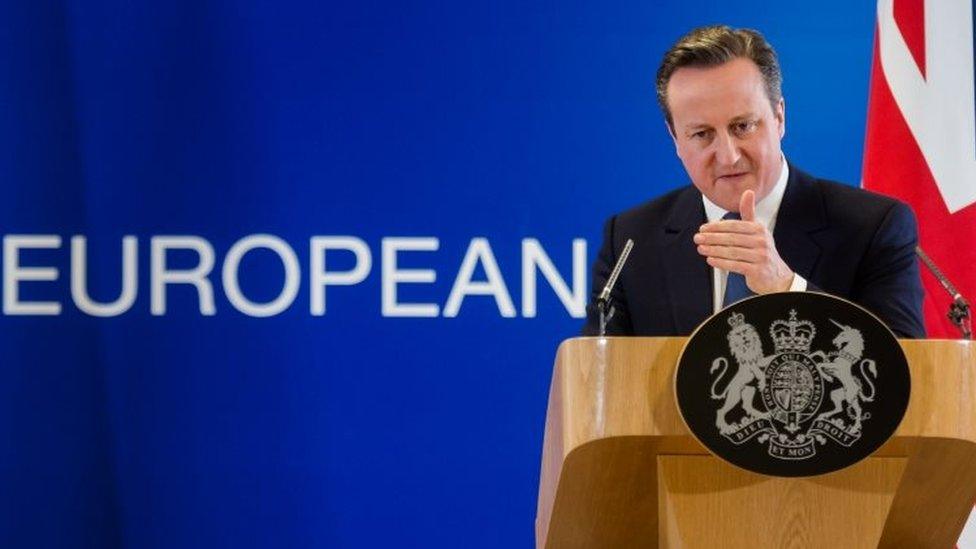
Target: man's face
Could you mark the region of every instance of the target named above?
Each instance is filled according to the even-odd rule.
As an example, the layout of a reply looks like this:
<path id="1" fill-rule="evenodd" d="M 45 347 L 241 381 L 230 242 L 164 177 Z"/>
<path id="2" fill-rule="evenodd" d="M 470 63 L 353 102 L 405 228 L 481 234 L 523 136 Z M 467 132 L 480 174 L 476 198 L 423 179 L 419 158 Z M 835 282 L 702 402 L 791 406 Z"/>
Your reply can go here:
<path id="1" fill-rule="evenodd" d="M 758 202 L 768 195 L 779 177 L 782 159 L 780 141 L 785 131 L 785 113 L 782 98 L 774 109 L 767 96 L 761 74 L 754 62 L 745 58 L 738 58 L 721 65 L 707 68 L 683 67 L 673 73 L 667 87 L 668 102 L 673 122 L 672 134 L 678 155 L 695 186 L 712 202 L 728 211 L 739 211 L 739 198 L 745 190 L 753 189 Z"/>

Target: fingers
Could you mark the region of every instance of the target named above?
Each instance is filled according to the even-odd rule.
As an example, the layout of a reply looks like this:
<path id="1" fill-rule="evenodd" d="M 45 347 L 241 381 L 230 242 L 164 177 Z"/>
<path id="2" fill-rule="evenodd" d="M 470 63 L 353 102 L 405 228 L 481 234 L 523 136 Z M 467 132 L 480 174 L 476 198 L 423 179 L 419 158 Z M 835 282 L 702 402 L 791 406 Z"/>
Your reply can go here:
<path id="1" fill-rule="evenodd" d="M 704 224 L 699 229 L 700 232 L 725 232 L 747 234 L 759 234 L 765 229 L 761 224 L 754 222 L 731 220 L 723 220 Z"/>
<path id="2" fill-rule="evenodd" d="M 725 246 L 699 245 L 697 250 L 700 255 L 713 258 L 737 261 L 747 263 L 758 263 L 764 260 L 766 256 L 761 250 L 741 247 Z"/>
<path id="3" fill-rule="evenodd" d="M 794 279 L 794 274 L 778 254 L 771 234 L 762 222 L 755 221 L 755 191 L 748 190 L 742 193 L 739 204 L 741 220 L 724 220 L 703 224 L 693 238 L 698 253 L 703 256 L 709 266 L 728 272 L 738 273 L 743 275 L 749 288 L 754 292 L 761 294 L 788 290 Z"/>
<path id="4" fill-rule="evenodd" d="M 745 275 L 749 275 L 755 264 L 749 262 L 726 259 L 714 257 L 706 257 L 706 262 L 712 267 Z"/>
<path id="5" fill-rule="evenodd" d="M 762 235 L 727 232 L 712 232 L 710 233 L 699 233 L 693 236 L 693 241 L 699 245 L 732 246 L 747 248 L 765 248 L 767 243 Z"/>
<path id="6" fill-rule="evenodd" d="M 755 221 L 755 192 L 752 190 L 745 190 L 740 198 L 740 216 L 743 221 Z"/>

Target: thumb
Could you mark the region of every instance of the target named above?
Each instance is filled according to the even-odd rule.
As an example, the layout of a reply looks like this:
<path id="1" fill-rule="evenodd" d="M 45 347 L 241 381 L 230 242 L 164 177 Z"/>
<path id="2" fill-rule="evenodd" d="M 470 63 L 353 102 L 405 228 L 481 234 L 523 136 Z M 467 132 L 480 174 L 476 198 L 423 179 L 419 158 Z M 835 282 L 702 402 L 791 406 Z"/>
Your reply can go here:
<path id="1" fill-rule="evenodd" d="M 755 192 L 752 190 L 745 190 L 740 199 L 739 211 L 741 219 L 745 221 L 755 221 Z"/>

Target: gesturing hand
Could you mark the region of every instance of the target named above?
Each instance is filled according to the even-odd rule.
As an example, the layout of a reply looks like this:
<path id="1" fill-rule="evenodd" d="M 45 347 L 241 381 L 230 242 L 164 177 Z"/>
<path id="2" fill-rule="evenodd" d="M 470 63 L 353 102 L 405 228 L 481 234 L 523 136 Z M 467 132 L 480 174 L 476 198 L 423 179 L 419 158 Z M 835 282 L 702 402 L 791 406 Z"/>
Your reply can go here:
<path id="1" fill-rule="evenodd" d="M 755 220 L 755 192 L 747 189 L 740 198 L 740 210 L 741 220 L 723 220 L 702 225 L 694 238 L 698 251 L 712 267 L 742 274 L 750 290 L 757 294 L 763 294 L 789 290 L 793 281 L 794 273 L 779 256 L 772 235 L 763 224 Z"/>

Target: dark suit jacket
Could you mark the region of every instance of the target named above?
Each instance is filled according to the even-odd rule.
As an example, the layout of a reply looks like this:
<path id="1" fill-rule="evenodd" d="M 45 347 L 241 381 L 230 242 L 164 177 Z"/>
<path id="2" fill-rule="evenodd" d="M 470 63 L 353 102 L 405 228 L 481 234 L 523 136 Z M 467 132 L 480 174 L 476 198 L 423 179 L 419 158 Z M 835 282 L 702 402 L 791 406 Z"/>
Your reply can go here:
<path id="1" fill-rule="evenodd" d="M 787 185 L 776 220 L 773 236 L 780 256 L 793 270 L 808 281 L 808 290 L 822 291 L 854 301 L 876 314 L 900 337 L 924 337 L 922 306 L 923 294 L 916 257 L 917 231 L 914 215 L 907 205 L 891 198 L 841 184 L 811 177 L 791 165 Z M 706 218 L 700 192 L 689 185 L 609 219 L 605 225 L 603 243 L 593 269 L 592 303 L 601 290 L 628 237 L 636 243 L 612 294 L 616 312 L 607 328 L 608 335 L 687 335 L 712 313 L 712 270 L 697 252 L 692 238 Z M 584 335 L 598 334 L 597 308 L 590 305 Z"/>

